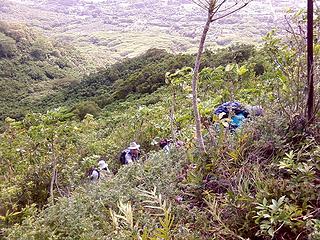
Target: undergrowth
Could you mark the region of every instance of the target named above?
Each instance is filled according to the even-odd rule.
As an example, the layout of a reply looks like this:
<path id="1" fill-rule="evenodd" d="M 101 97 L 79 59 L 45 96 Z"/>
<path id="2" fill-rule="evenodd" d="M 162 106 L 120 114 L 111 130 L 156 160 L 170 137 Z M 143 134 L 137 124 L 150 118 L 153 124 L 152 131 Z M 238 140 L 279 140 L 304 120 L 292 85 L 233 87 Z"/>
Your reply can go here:
<path id="1" fill-rule="evenodd" d="M 110 180 L 96 184 L 89 183 L 76 189 L 71 197 L 59 198 L 54 205 L 49 205 L 41 212 L 33 206 L 29 206 L 24 209 L 23 224 L 6 229 L 7 239 L 183 239 L 309 239 L 316 240 L 319 236 L 319 185 L 320 173 L 319 169 L 320 149 L 317 135 L 311 134 L 308 130 L 297 133 L 301 135 L 300 142 L 296 142 L 296 138 L 288 139 L 286 128 L 290 126 L 284 121 L 272 121 L 266 130 L 266 122 L 279 117 L 275 114 L 267 115 L 259 120 L 250 122 L 233 134 L 220 134 L 221 139 L 216 139 L 219 144 L 212 146 L 208 155 L 203 158 L 187 149 L 174 149 L 168 156 L 161 152 L 152 152 L 146 161 L 129 166 L 121 167 L 116 175 Z M 228 130 L 216 128 L 216 132 Z"/>

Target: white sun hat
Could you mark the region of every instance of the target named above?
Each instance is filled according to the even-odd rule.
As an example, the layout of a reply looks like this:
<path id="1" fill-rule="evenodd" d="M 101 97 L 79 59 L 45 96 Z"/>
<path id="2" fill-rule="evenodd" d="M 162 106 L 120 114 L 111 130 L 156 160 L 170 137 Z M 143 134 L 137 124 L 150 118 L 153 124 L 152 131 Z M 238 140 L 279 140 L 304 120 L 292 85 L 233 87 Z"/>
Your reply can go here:
<path id="1" fill-rule="evenodd" d="M 128 148 L 129 150 L 138 149 L 140 148 L 140 144 L 139 146 L 136 142 L 134 142 L 130 143 L 130 146 Z"/>
<path id="2" fill-rule="evenodd" d="M 101 160 L 98 162 L 99 168 L 99 169 L 103 169 L 108 168 L 108 164 L 103 160 Z"/>

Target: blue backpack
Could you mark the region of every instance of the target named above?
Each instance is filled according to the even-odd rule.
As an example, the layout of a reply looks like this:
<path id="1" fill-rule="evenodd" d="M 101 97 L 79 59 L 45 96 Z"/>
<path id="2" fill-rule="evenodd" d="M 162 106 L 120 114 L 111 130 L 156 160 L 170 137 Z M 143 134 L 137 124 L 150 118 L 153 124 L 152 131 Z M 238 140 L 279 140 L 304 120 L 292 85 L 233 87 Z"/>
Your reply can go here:
<path id="1" fill-rule="evenodd" d="M 245 117 L 242 113 L 238 113 L 240 114 L 235 115 L 232 117 L 231 118 L 230 127 L 234 129 L 235 129 L 241 126 L 245 119 Z"/>
<path id="2" fill-rule="evenodd" d="M 247 110 L 240 104 L 242 103 L 236 102 L 227 102 L 220 105 L 214 110 L 214 114 L 218 115 L 221 113 L 226 113 L 224 117 L 222 118 L 225 118 L 229 117 L 230 112 L 228 111 L 231 111 L 236 115 L 242 114 L 245 118 L 247 118 L 249 114 Z"/>

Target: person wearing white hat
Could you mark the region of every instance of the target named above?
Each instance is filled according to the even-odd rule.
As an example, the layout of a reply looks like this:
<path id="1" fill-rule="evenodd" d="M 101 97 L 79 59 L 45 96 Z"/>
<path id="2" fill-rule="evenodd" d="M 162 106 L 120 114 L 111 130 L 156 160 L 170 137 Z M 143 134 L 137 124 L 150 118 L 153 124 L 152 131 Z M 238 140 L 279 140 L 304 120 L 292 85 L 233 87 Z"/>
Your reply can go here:
<path id="1" fill-rule="evenodd" d="M 98 163 L 98 168 L 92 168 L 91 170 L 91 174 L 89 176 L 90 180 L 95 181 L 99 180 L 100 179 L 107 179 L 109 175 L 110 176 L 111 176 L 111 172 L 108 167 L 108 165 L 104 160 L 100 160 Z"/>
<path id="2" fill-rule="evenodd" d="M 111 176 L 111 172 L 108 167 L 108 165 L 105 161 L 101 159 L 98 163 L 100 174 L 100 179 L 104 180 L 110 177 Z"/>
<path id="3" fill-rule="evenodd" d="M 134 162 L 135 161 L 139 160 L 140 154 L 140 145 L 139 145 L 135 142 L 131 142 L 133 143 L 130 143 L 129 147 L 121 153 L 120 160 L 122 164 L 130 164 Z"/>
<path id="4" fill-rule="evenodd" d="M 109 169 L 108 170 L 108 165 L 104 160 L 100 160 L 98 163 L 99 169 L 102 171 L 103 170 L 107 172 L 107 173 L 111 173 Z"/>

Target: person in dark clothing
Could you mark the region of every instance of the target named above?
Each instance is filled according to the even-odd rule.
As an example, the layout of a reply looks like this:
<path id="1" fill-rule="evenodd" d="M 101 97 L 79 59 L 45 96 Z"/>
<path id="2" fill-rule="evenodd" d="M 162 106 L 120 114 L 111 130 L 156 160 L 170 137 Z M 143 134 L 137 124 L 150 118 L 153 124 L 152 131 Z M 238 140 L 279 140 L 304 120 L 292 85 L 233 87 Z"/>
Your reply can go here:
<path id="1" fill-rule="evenodd" d="M 140 156 L 140 145 L 136 144 L 136 142 L 132 142 L 128 148 L 123 151 L 122 152 L 120 158 L 120 162 L 123 164 L 130 164 L 134 162 L 134 161 L 138 161 Z"/>

